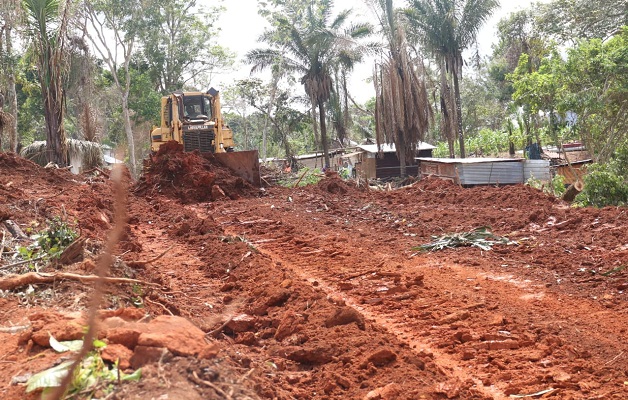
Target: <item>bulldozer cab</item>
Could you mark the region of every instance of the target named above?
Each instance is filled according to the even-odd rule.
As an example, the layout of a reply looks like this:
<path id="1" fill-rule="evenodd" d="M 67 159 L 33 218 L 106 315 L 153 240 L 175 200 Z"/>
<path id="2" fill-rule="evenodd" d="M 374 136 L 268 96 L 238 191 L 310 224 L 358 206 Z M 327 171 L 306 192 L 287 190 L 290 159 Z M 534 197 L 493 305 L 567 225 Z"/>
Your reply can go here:
<path id="1" fill-rule="evenodd" d="M 213 118 L 212 105 L 212 100 L 209 96 L 205 95 L 184 95 L 182 103 L 183 103 L 183 115 L 185 119 L 203 119 L 208 120 Z"/>

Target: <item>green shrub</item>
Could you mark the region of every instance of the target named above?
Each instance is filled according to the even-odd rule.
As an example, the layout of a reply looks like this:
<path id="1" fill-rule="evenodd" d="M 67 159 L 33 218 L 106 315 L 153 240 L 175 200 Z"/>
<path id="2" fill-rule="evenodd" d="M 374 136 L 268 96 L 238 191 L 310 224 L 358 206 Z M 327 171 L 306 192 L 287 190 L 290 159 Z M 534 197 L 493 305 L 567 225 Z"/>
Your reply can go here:
<path id="1" fill-rule="evenodd" d="M 55 217 L 47 223 L 49 224 L 47 228 L 30 237 L 35 241 L 27 246 L 18 246 L 16 250 L 18 254 L 23 261 L 32 261 L 27 265 L 31 268 L 35 268 L 38 261 L 45 262 L 58 257 L 62 254 L 66 247 L 70 245 L 78 236 L 74 229 L 59 217 Z"/>
<path id="2" fill-rule="evenodd" d="M 564 176 L 556 174 L 550 182 L 542 181 L 538 179 L 533 177 L 529 178 L 526 182 L 527 185 L 542 191 L 546 194 L 556 197 L 560 197 L 565 193 Z"/>
<path id="3" fill-rule="evenodd" d="M 601 165 L 593 165 L 589 168 L 589 172 L 584 178 L 585 186 L 583 191 L 577 195 L 575 200 L 578 205 L 583 206 L 587 206 L 602 207 L 611 205 L 620 206 L 628 204 L 628 182 L 625 176 L 617 174 L 613 167 L 607 164 Z"/>
<path id="4" fill-rule="evenodd" d="M 298 176 L 292 179 L 285 179 L 278 182 L 279 185 L 286 187 L 293 187 L 302 174 L 305 174 L 299 182 L 298 186 L 300 187 L 318 183 L 322 179 L 322 175 L 321 171 L 317 168 L 310 171 L 309 168 L 305 168 L 300 170 Z"/>
<path id="5" fill-rule="evenodd" d="M 41 231 L 36 237 L 39 247 L 45 252 L 52 257 L 60 255 L 62 251 L 76 239 L 77 233 L 64 221 L 59 217 L 54 217 L 49 223 L 48 229 Z"/>
<path id="6" fill-rule="evenodd" d="M 577 204 L 581 206 L 592 206 L 596 207 L 613 206 L 623 206 L 628 205 L 628 143 L 618 145 L 611 159 L 606 164 L 597 164 L 591 165 L 588 169 L 588 173 L 584 178 L 585 188 L 575 199 Z"/>

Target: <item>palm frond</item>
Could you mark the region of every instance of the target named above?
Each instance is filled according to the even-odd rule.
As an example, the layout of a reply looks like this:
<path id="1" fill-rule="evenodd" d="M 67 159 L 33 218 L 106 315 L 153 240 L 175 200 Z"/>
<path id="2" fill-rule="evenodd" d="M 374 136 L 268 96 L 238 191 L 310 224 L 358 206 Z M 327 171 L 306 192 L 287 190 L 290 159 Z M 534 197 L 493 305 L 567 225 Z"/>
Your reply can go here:
<path id="1" fill-rule="evenodd" d="M 351 15 L 353 10 L 349 9 L 344 9 L 346 10 L 341 11 L 334 19 L 330 25 L 330 28 L 334 30 L 339 29 L 340 29 Z"/>
<path id="2" fill-rule="evenodd" d="M 84 169 L 99 167 L 103 165 L 103 156 L 102 149 L 99 143 L 82 140 L 72 139 L 67 139 L 66 144 L 67 153 L 66 155 L 68 159 L 75 158 L 80 158 Z M 36 141 L 25 147 L 20 151 L 21 156 L 43 166 L 48 165 L 48 155 L 47 157 L 48 148 L 45 141 Z"/>

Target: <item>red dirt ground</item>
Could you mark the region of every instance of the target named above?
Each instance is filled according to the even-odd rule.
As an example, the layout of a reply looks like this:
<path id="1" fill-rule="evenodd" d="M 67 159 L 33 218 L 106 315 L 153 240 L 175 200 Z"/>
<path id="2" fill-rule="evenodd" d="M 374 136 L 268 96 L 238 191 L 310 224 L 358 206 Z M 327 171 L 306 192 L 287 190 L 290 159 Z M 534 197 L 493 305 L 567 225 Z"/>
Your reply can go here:
<path id="1" fill-rule="evenodd" d="M 183 399 L 235 398 L 320 399 L 499 399 L 551 390 L 531 398 L 582 399 L 628 399 L 628 318 L 626 306 L 628 283 L 628 219 L 628 208 L 577 209 L 526 186 L 462 188 L 441 180 L 423 180 L 410 187 L 387 192 L 363 190 L 330 175 L 316 185 L 293 189 L 272 187 L 257 191 L 208 158 L 171 149 L 156 156 L 143 178 L 129 189 L 125 236 L 115 251 L 116 261 L 109 275 L 141 280 L 146 284 L 109 284 L 102 309 L 100 335 L 119 359 L 144 370 L 142 381 L 119 386 L 111 398 L 126 399 L 170 398 Z M 0 219 L 38 230 L 56 215 L 73 222 L 86 240 L 85 261 L 62 267 L 47 267 L 44 271 L 90 274 L 114 221 L 112 182 L 105 176 L 75 176 L 65 171 L 44 169 L 11 154 L 0 154 Z M 26 399 L 24 381 L 31 374 L 52 366 L 61 356 L 46 346 L 48 331 L 60 340 L 81 337 L 91 285 L 63 279 L 58 282 L 17 288 L 0 293 L 0 399 Z M 491 252 L 469 247 L 422 254 L 412 248 L 431 241 L 431 235 L 466 231 L 486 225 L 519 244 L 495 246 Z M 12 238 L 7 232 L 0 274 L 28 272 L 23 267 L 9 267 Z M 166 251 L 164 256 L 150 263 L 142 263 Z"/>

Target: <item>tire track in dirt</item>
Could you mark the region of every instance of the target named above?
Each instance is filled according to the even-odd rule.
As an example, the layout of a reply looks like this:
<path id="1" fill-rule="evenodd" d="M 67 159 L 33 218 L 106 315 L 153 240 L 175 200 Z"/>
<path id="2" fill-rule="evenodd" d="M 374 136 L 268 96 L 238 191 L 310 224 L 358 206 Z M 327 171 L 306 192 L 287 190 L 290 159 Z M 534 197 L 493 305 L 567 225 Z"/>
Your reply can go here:
<path id="1" fill-rule="evenodd" d="M 290 261 L 294 259 L 295 254 L 278 254 L 264 247 L 259 247 L 262 252 L 291 269 L 299 277 L 324 290 L 327 295 L 332 298 L 341 298 L 343 302 L 359 311 L 369 320 L 379 326 L 405 343 L 416 353 L 420 355 L 428 353 L 433 355 L 435 363 L 443 375 L 449 377 L 451 381 L 446 381 L 442 387 L 442 391 L 452 391 L 453 396 L 463 382 L 473 382 L 477 391 L 490 398 L 497 399 L 506 398 L 500 390 L 490 387 L 484 386 L 482 382 L 470 374 L 451 357 L 434 347 L 426 341 L 414 338 L 412 328 L 408 323 L 397 318 L 391 318 L 391 315 L 384 315 L 373 307 L 364 304 L 360 298 L 344 294 L 333 287 L 333 283 L 328 281 L 325 277 L 319 274 L 320 271 L 304 268 L 304 266 Z"/>
<path id="2" fill-rule="evenodd" d="M 461 382 L 473 382 L 482 393 L 497 399 L 513 394 L 526 393 L 552 388 L 568 397 L 576 393 L 592 398 L 620 398 L 622 392 L 621 369 L 600 368 L 608 360 L 626 353 L 625 317 L 615 323 L 598 326 L 595 321 L 581 314 L 599 315 L 605 310 L 598 304 L 551 293 L 544 286 L 499 273 L 487 273 L 483 269 L 496 270 L 500 266 L 484 265 L 480 268 L 456 265 L 438 261 L 439 257 L 434 255 L 407 261 L 407 249 L 388 239 L 385 253 L 373 245 L 388 234 L 379 235 L 371 228 L 373 220 L 360 229 L 359 240 L 353 235 L 340 236 L 329 220 L 319 214 L 282 206 L 269 208 L 267 203 L 253 207 L 249 204 L 250 216 L 240 214 L 242 221 L 252 221 L 252 215 L 264 219 L 263 223 L 242 225 L 236 220 L 223 220 L 229 232 L 246 235 L 265 253 L 282 262 L 304 279 L 325 289 L 330 296 L 341 296 L 343 300 L 414 348 L 432 352 L 437 363 L 447 375 Z M 417 274 L 422 275 L 426 286 L 408 298 L 402 298 L 411 288 L 397 292 L 403 283 L 394 281 L 394 277 L 410 282 Z M 337 276 L 356 274 L 357 285 L 349 285 Z M 396 275 L 377 277 L 372 269 L 396 270 Z M 345 220 L 356 230 L 361 223 L 344 214 Z M 324 235 L 317 228 L 322 225 L 331 234 Z"/>
<path id="3" fill-rule="evenodd" d="M 237 212 L 222 212 L 219 219 L 211 204 L 185 206 L 173 217 L 164 214 L 157 223 L 139 222 L 133 229 L 145 253 L 159 254 L 163 249 L 163 243 L 174 243 L 176 250 L 145 270 L 147 276 L 156 276 L 174 291 L 185 291 L 185 285 L 206 290 L 190 296 L 178 293 L 176 303 L 182 312 L 204 330 L 211 331 L 218 324 L 212 323 L 211 330 L 207 320 L 226 311 L 249 322 L 227 322 L 219 341 L 224 344 L 223 354 L 248 368 L 255 369 L 259 385 L 258 393 L 266 398 L 312 398 L 314 392 L 336 399 L 359 398 L 374 390 L 407 391 L 409 398 L 436 398 L 434 385 L 445 378 L 433 365 L 433 356 L 409 357 L 412 351 L 379 328 L 344 322 L 328 326 L 326 321 L 344 307 L 326 299 L 320 288 L 305 284 L 290 269 L 249 247 L 250 239 L 228 229 L 236 217 L 243 226 L 254 227 L 259 223 L 272 223 L 267 220 Z M 213 263 L 226 260 L 234 261 L 232 272 L 224 269 L 208 275 Z M 211 234 L 198 236 L 197 226 L 211 226 Z M 465 390 L 464 397 L 487 398 L 474 390 Z M 269 240 L 273 243 L 291 242 L 283 235 Z M 201 306 L 208 302 L 217 306 L 210 311 Z M 186 262 L 190 268 L 182 268 L 171 265 Z M 225 223 L 225 229 L 216 229 L 221 220 Z M 251 254 L 246 262 L 242 263 L 242 255 Z M 285 337 L 283 332 L 287 330 L 293 330 Z M 204 245 L 211 251 L 202 251 Z M 265 303 L 274 298 L 270 306 Z"/>

